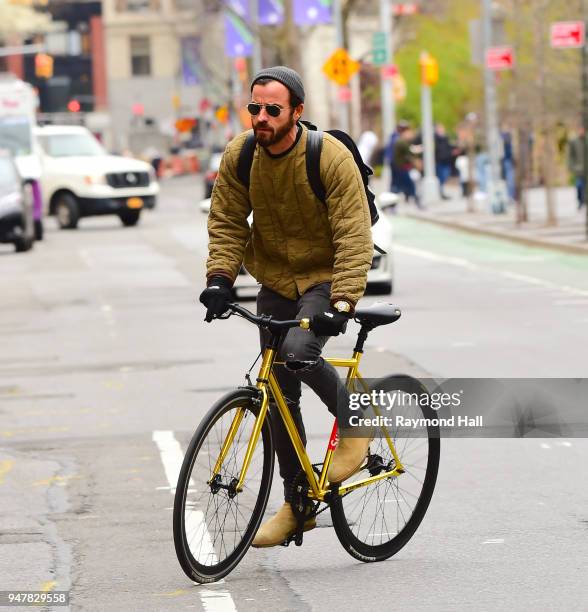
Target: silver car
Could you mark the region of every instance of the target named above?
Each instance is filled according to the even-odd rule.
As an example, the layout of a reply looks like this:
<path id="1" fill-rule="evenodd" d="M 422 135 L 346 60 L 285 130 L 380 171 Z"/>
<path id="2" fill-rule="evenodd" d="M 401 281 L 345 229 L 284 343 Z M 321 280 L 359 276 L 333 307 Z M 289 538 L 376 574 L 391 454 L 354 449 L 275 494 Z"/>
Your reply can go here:
<path id="1" fill-rule="evenodd" d="M 33 247 L 34 239 L 33 202 L 30 185 L 24 185 L 12 158 L 6 153 L 0 152 L 0 243 L 9 243 L 14 245 L 17 252 L 24 252 L 29 250 Z"/>

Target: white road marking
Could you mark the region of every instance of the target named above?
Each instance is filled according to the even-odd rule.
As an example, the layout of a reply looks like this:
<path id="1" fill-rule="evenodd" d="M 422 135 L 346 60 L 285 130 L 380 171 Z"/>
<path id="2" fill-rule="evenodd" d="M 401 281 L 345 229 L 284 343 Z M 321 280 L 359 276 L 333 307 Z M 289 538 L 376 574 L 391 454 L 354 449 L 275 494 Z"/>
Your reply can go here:
<path id="1" fill-rule="evenodd" d="M 541 443 L 540 446 L 543 449 L 549 449 L 552 447 L 549 444 L 545 443 Z"/>
<path id="2" fill-rule="evenodd" d="M 567 441 L 558 441 L 556 444 L 559 446 L 569 447 L 573 446 L 571 445 L 573 444 Z"/>
<path id="3" fill-rule="evenodd" d="M 505 272 L 500 272 L 500 274 L 506 277 L 549 289 L 561 291 L 573 295 L 577 295 L 585 297 L 588 297 L 588 291 L 567 285 L 562 285 L 541 279 L 517 273 L 507 271 Z"/>
<path id="4" fill-rule="evenodd" d="M 497 538 L 493 539 L 489 539 L 483 542 L 483 544 L 500 544 L 504 543 L 504 539 L 502 538 Z"/>
<path id="5" fill-rule="evenodd" d="M 161 459 L 169 486 L 170 493 L 174 495 L 183 459 L 183 454 L 180 444 L 175 438 L 173 431 L 153 431 L 152 438 L 160 452 Z M 200 535 L 202 540 L 201 550 L 202 554 L 201 558 L 211 558 L 213 563 L 217 562 L 216 554 L 204 521 L 204 516 L 201 511 L 193 511 L 186 518 L 186 529 L 188 540 L 193 540 L 195 536 Z M 236 607 L 229 591 L 222 589 L 215 590 L 203 589 L 198 591 L 204 609 L 216 612 L 236 612 Z M 224 584 L 224 580 L 220 580 L 215 584 Z"/>
<path id="6" fill-rule="evenodd" d="M 404 253 L 439 263 L 447 263 L 473 270 L 478 270 L 479 266 L 473 264 L 466 259 L 442 255 L 421 249 L 399 245 L 395 245 L 394 249 Z"/>
<path id="7" fill-rule="evenodd" d="M 542 288 L 566 293 L 577 296 L 588 297 L 588 290 L 582 289 L 568 285 L 562 285 L 527 275 L 508 271 L 497 270 L 493 268 L 483 267 L 472 263 L 465 259 L 456 257 L 442 255 L 421 249 L 399 245 L 395 245 L 394 249 L 403 253 L 431 261 L 453 265 L 475 271 L 483 269 L 486 271 L 494 273 L 509 279 L 519 281 Z"/>
<path id="8" fill-rule="evenodd" d="M 229 592 L 222 590 L 214 591 L 207 589 L 200 591 L 203 607 L 208 612 L 230 612 L 236 610 L 234 603 Z"/>

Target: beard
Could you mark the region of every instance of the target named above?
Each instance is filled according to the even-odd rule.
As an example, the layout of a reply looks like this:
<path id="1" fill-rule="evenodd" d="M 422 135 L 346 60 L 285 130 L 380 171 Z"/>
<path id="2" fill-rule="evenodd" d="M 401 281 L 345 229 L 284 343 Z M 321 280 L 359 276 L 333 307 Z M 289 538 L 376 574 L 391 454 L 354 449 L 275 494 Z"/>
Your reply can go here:
<path id="1" fill-rule="evenodd" d="M 293 117 L 293 111 L 290 115 L 289 120 L 282 126 L 278 128 L 273 128 L 266 122 L 258 122 L 253 128 L 256 141 L 264 148 L 277 144 L 288 134 L 296 123 Z M 269 131 L 260 131 L 260 129 L 264 129 Z"/>

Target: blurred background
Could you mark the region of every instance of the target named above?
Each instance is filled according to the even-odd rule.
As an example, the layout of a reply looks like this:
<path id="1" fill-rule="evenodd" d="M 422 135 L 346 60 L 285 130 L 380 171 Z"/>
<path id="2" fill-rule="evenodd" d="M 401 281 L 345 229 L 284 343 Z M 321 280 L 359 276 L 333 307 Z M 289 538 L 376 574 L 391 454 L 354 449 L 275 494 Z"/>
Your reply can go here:
<path id="1" fill-rule="evenodd" d="M 251 75 L 258 67 L 285 63 L 299 71 L 307 85 L 306 117 L 324 129 L 344 127 L 357 139 L 366 131 L 373 131 L 379 140 L 370 162 L 378 167 L 398 121 L 405 121 L 418 130 L 421 124 L 422 53 L 426 50 L 437 63 L 439 78 L 434 80 L 433 118 L 444 126 L 457 148 L 488 149 L 486 92 L 484 86 L 485 48 L 505 46 L 512 60 L 493 73 L 498 127 L 516 150 L 506 154 L 523 159 L 516 176 L 503 171 L 520 188 L 543 184 L 548 188 L 571 181 L 566 148 L 582 126 L 582 49 L 555 50 L 550 28 L 556 22 L 584 19 L 585 1 L 503 0 L 485 4 L 471 0 L 431 0 L 411 3 L 373 0 L 54 0 L 0 0 L 0 71 L 11 73 L 33 85 L 38 94 L 38 112 L 42 121 L 83 123 L 111 150 L 152 158 L 155 152 L 164 157 L 176 148 L 199 150 L 199 159 L 207 157 L 205 150 L 224 146 L 228 138 L 249 125 L 245 109 Z M 348 62 L 331 60 L 336 49 L 348 50 Z M 485 41 L 485 19 L 491 25 L 490 39 Z M 514 184 L 509 186 L 511 197 L 516 194 Z"/>

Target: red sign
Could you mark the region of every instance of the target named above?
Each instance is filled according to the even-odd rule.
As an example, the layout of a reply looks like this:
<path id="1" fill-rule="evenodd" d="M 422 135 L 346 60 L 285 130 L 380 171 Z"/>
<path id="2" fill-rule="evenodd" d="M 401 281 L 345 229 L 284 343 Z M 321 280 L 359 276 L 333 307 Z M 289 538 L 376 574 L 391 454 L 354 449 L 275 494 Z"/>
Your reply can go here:
<path id="1" fill-rule="evenodd" d="M 514 65 L 514 58 L 513 49 L 508 46 L 504 46 L 500 47 L 492 47 L 487 49 L 486 54 L 486 67 L 490 70 L 494 71 L 511 69 Z"/>
<path id="2" fill-rule="evenodd" d="M 399 75 L 399 69 L 397 65 L 393 64 L 391 65 L 383 66 L 382 69 L 382 74 L 384 78 L 390 79 L 394 78 Z"/>
<path id="3" fill-rule="evenodd" d="M 571 21 L 569 22 L 556 22 L 551 24 L 551 47 L 556 48 L 578 48 L 584 46 L 585 36 L 585 29 L 584 22 L 580 21 Z"/>
<path id="4" fill-rule="evenodd" d="M 341 87 L 338 89 L 337 96 L 339 101 L 345 103 L 349 103 L 352 99 L 352 92 L 350 88 L 346 87 Z"/>
<path id="5" fill-rule="evenodd" d="M 395 16 L 412 15 L 418 13 L 418 5 L 415 3 L 402 3 L 400 4 L 394 4 L 392 7 L 393 15 Z"/>

